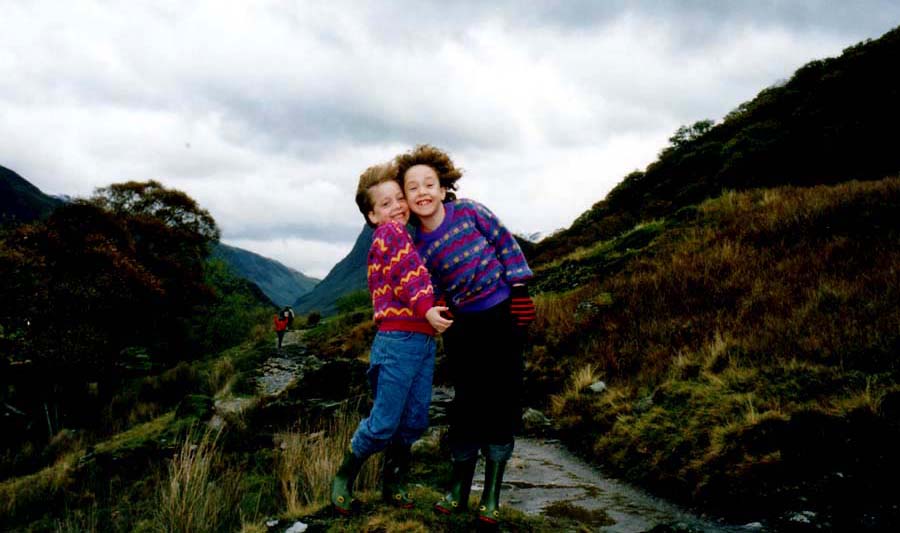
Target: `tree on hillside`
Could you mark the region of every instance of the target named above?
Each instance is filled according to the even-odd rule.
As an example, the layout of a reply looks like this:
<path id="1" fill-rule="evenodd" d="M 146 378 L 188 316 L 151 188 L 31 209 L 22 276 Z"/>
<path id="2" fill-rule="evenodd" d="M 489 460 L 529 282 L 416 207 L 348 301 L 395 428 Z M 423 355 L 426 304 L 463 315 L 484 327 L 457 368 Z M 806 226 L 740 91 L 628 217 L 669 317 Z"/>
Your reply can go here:
<path id="1" fill-rule="evenodd" d="M 46 413 L 58 411 L 51 406 L 67 406 L 62 416 L 89 415 L 81 403 L 87 382 L 96 383 L 100 398 L 113 394 L 120 371 L 127 365 L 128 353 L 147 353 L 161 366 L 200 355 L 196 317 L 215 302 L 216 295 L 207 282 L 206 259 L 219 231 L 212 217 L 184 193 L 167 189 L 156 182 L 138 183 L 131 182 L 100 189 L 90 200 L 77 200 L 56 210 L 47 220 L 20 227 L 0 239 L 0 325 L 3 329 L 1 364 L 16 369 L 17 376 L 6 373 L 3 382 L 14 385 L 16 401 L 30 406 L 43 405 Z M 46 421 L 51 433 L 58 424 L 49 413 Z"/>
<path id="2" fill-rule="evenodd" d="M 214 220 L 207 210 L 200 208 L 196 201 L 181 191 L 167 188 L 153 180 L 146 182 L 126 182 L 98 189 L 89 201 L 116 216 L 121 220 L 134 240 L 136 257 L 156 276 L 160 283 L 161 297 L 153 302 L 156 313 L 151 317 L 152 329 L 162 334 L 156 344 L 161 355 L 167 353 L 173 358 L 182 357 L 175 352 L 185 349 L 183 343 L 187 325 L 191 320 L 190 314 L 198 307 L 210 302 L 213 296 L 205 279 L 205 263 L 211 252 L 211 246 L 218 241 L 220 233 Z"/>
<path id="3" fill-rule="evenodd" d="M 684 125 L 678 128 L 673 136 L 668 139 L 671 145 L 676 148 L 684 145 L 701 137 L 712 129 L 714 121 L 710 119 L 705 119 L 696 122 L 689 126 Z"/>

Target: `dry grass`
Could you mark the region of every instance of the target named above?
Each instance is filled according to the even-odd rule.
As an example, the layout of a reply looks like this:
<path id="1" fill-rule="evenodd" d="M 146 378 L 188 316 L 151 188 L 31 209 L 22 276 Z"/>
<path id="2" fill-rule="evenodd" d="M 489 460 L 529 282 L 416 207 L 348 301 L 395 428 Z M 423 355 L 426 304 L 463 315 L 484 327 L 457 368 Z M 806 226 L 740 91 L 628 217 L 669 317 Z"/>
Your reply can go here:
<path id="1" fill-rule="evenodd" d="M 595 297 L 597 290 L 595 286 L 577 288 L 561 294 L 553 293 L 545 293 L 534 296 L 536 318 L 531 330 L 552 336 L 551 342 L 576 334 L 579 328 L 579 315 L 585 314 L 579 311 L 579 305 L 583 306 L 585 301 L 593 305 L 605 306 L 609 303 L 604 299 L 609 296 L 602 293 Z"/>
<path id="2" fill-rule="evenodd" d="M 220 452 L 217 445 L 220 433 L 207 430 L 198 437 L 189 432 L 168 466 L 168 477 L 160 486 L 158 511 L 156 517 L 156 526 L 160 531 L 173 532 L 214 532 L 231 529 L 239 521 L 240 481 L 238 474 L 223 468 Z"/>
<path id="3" fill-rule="evenodd" d="M 830 412 L 837 414 L 841 414 L 862 409 L 874 415 L 880 414 L 882 401 L 887 392 L 886 387 L 880 384 L 871 377 L 868 377 L 864 387 L 855 390 L 851 390 L 846 396 L 839 397 L 834 399 L 829 407 Z"/>
<path id="4" fill-rule="evenodd" d="M 224 396 L 229 394 L 232 385 L 236 376 L 236 369 L 232 360 L 228 355 L 216 360 L 209 372 L 208 381 L 208 387 L 212 396 Z"/>
<path id="5" fill-rule="evenodd" d="M 328 420 L 306 431 L 280 433 L 276 435 L 276 476 L 285 502 L 288 516 L 302 516 L 311 510 L 329 502 L 331 482 L 343 458 L 349 449 L 350 440 L 360 421 L 360 416 L 347 407 L 338 411 Z M 380 477 L 381 457 L 379 453 L 368 460 L 357 478 L 356 491 L 363 491 L 375 488 Z"/>
<path id="6" fill-rule="evenodd" d="M 67 513 L 67 516 L 61 520 L 57 521 L 55 528 L 55 533 L 94 533 L 100 531 L 99 522 L 96 505 L 93 505 L 84 512 L 79 511 Z"/>
<path id="7" fill-rule="evenodd" d="M 766 469 L 781 461 L 800 461 L 783 439 L 809 437 L 816 447 L 852 458 L 866 476 L 891 436 L 867 439 L 885 426 L 890 397 L 899 389 L 896 351 L 900 329 L 900 236 L 895 213 L 900 201 L 900 178 L 808 188 L 793 187 L 728 194 L 702 204 L 690 226 L 674 224 L 654 238 L 653 249 L 633 257 L 619 270 L 587 286 L 563 293 L 539 295 L 543 318 L 532 337 L 536 344 L 529 356 L 533 380 L 553 375 L 554 383 L 543 386 L 551 395 L 551 412 L 570 443 L 591 448 L 598 458 L 630 478 L 677 487 L 684 492 L 714 499 L 765 487 Z M 585 368 L 617 385 L 601 395 L 582 394 L 576 384 Z M 858 431 L 858 448 L 848 452 L 840 434 Z M 804 433 L 819 425 L 835 429 L 818 440 Z M 613 296 L 607 305 L 595 305 L 602 294 Z M 703 484 L 712 479 L 720 483 L 708 493 Z M 808 471 L 793 464 L 797 477 Z"/>
<path id="8" fill-rule="evenodd" d="M 571 376 L 565 388 L 562 393 L 551 396 L 551 414 L 554 416 L 561 416 L 565 411 L 565 407 L 567 402 L 581 395 L 582 391 L 592 384 L 597 380 L 596 369 L 594 365 L 590 364 L 586 364 L 575 371 Z"/>
<path id="9" fill-rule="evenodd" d="M 239 533 L 267 533 L 269 529 L 264 523 L 242 523 Z"/>
<path id="10" fill-rule="evenodd" d="M 362 526 L 360 532 L 373 533 L 387 532 L 406 533 L 429 533 L 430 531 L 423 523 L 417 520 L 399 520 L 392 516 L 376 515 L 367 520 Z"/>

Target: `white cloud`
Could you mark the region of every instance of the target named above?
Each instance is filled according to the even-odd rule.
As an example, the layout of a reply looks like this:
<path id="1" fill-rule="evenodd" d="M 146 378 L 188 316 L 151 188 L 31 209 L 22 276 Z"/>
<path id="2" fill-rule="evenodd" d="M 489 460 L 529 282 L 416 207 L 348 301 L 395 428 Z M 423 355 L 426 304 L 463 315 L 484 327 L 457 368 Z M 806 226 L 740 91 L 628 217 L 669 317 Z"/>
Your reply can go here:
<path id="1" fill-rule="evenodd" d="M 360 171 L 424 141 L 445 148 L 467 172 L 459 194 L 484 202 L 517 232 L 548 231 L 567 225 L 610 190 L 626 173 L 650 164 L 676 127 L 704 118 L 718 118 L 810 60 L 838 54 L 842 48 L 886 31 L 900 15 L 900 7 L 887 2 L 866 10 L 847 2 L 738 3 L 732 2 L 564 2 L 362 3 L 349 1 L 293 3 L 151 2 L 5 2 L 0 58 L 0 161 L 47 192 L 83 195 L 115 181 L 156 179 L 187 192 L 211 212 L 223 229 L 223 241 L 275 258 L 310 275 L 321 276 L 349 250 L 363 222 L 352 200 Z"/>

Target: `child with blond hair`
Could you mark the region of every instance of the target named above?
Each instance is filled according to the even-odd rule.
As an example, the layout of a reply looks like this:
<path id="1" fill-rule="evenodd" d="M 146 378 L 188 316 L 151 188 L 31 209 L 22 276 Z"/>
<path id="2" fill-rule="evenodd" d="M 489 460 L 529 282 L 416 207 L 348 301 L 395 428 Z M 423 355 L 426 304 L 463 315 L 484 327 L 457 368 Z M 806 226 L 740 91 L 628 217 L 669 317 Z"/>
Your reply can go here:
<path id="1" fill-rule="evenodd" d="M 352 510 L 352 492 L 354 481 L 365 460 L 374 453 L 385 449 L 382 496 L 390 505 L 410 509 L 413 504 L 405 488 L 405 478 L 409 468 L 411 444 L 420 437 L 428 425 L 428 411 L 431 398 L 435 351 L 435 334 L 445 331 L 453 322 L 440 314 L 446 307 L 436 306 L 429 274 L 416 251 L 406 227 L 409 217 L 408 205 L 397 181 L 397 166 L 390 163 L 370 167 L 360 176 L 355 200 L 367 223 L 375 228 L 368 256 L 367 278 L 378 330 L 371 348 L 368 375 L 375 402 L 368 416 L 362 420 L 352 438 L 350 447 L 332 483 L 331 499 L 336 512 L 347 516 Z"/>

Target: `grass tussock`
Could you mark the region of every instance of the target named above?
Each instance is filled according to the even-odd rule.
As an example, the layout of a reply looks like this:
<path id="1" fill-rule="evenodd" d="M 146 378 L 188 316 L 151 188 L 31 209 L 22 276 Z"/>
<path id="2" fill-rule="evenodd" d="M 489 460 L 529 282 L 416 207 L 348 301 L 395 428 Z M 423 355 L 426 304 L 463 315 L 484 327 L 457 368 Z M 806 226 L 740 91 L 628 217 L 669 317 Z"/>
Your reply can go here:
<path id="1" fill-rule="evenodd" d="M 276 450 L 276 474 L 281 493 L 285 503 L 288 516 L 302 516 L 309 513 L 311 509 L 325 505 L 330 501 L 331 482 L 349 447 L 352 436 L 361 418 L 354 410 L 343 408 L 335 412 L 330 418 L 303 431 L 282 432 L 275 436 Z M 373 490 L 379 482 L 382 462 L 381 454 L 376 454 L 367 461 L 357 478 L 356 491 Z"/>
<path id="2" fill-rule="evenodd" d="M 73 482 L 73 470 L 78 454 L 72 453 L 60 459 L 54 464 L 35 473 L 0 482 L 0 518 L 9 519 L 15 518 L 22 511 L 28 511 L 34 508 L 57 500 Z"/>
<path id="3" fill-rule="evenodd" d="M 213 532 L 232 529 L 239 523 L 240 483 L 239 474 L 224 468 L 218 446 L 219 433 L 208 429 L 197 436 L 195 432 L 189 432 L 168 464 L 168 478 L 160 485 L 159 506 L 156 518 L 157 530 L 169 532 Z"/>
<path id="4" fill-rule="evenodd" d="M 96 504 L 85 510 L 75 510 L 67 513 L 65 517 L 57 521 L 54 529 L 55 533 L 94 533 L 102 531 L 100 519 Z"/>

